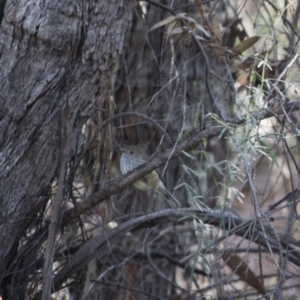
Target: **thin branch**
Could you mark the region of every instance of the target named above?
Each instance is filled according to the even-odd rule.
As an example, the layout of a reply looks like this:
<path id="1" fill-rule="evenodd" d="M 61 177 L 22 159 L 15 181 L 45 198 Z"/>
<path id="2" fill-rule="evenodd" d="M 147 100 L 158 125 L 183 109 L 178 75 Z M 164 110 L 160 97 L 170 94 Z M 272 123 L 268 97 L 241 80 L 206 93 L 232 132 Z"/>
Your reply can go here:
<path id="1" fill-rule="evenodd" d="M 101 190 L 101 191 L 90 196 L 80 203 L 78 203 L 76 208 L 73 208 L 65 212 L 63 220 L 63 225 L 67 224 L 96 205 L 99 204 L 111 196 L 120 192 L 138 179 L 148 174 L 153 170 L 156 169 L 162 165 L 169 159 L 173 159 L 179 156 L 182 151 L 189 151 L 199 146 L 203 141 L 208 140 L 216 136 L 220 135 L 221 132 L 224 131 L 225 125 L 241 125 L 247 122 L 249 115 L 258 121 L 275 116 L 281 115 L 285 112 L 290 113 L 300 109 L 300 101 L 289 102 L 280 107 L 275 111 L 265 108 L 249 113 L 239 117 L 237 116 L 228 120 L 223 126 L 212 126 L 197 133 L 181 143 L 174 149 L 173 147 L 156 156 L 147 163 L 142 165 L 132 172 L 122 178 L 116 179 L 110 182 L 107 188 Z"/>
<path id="2" fill-rule="evenodd" d="M 59 227 L 60 216 L 61 216 L 60 212 L 62 207 L 62 203 L 64 198 L 64 190 L 65 176 L 67 167 L 68 155 L 68 149 L 66 145 L 68 145 L 69 123 L 69 107 L 68 100 L 65 108 L 61 111 L 60 120 L 60 130 L 59 134 L 60 138 L 60 161 L 59 166 L 60 166 L 58 182 L 57 189 L 54 197 L 51 204 L 51 221 L 49 227 L 49 231 L 46 248 L 46 252 L 44 264 L 43 277 L 42 299 L 47 300 L 51 298 L 51 292 L 53 284 L 53 261 L 55 250 L 57 232 Z"/>
<path id="3" fill-rule="evenodd" d="M 134 292 L 138 294 L 144 295 L 150 297 L 147 299 L 160 299 L 164 300 L 165 298 L 157 296 L 158 295 L 148 293 L 141 290 L 133 289 L 126 286 L 122 286 L 122 285 L 114 283 L 110 283 L 106 281 L 96 280 L 91 279 L 90 281 L 94 283 L 98 283 L 104 285 L 108 285 L 112 286 L 116 289 L 122 289 Z"/>
<path id="4" fill-rule="evenodd" d="M 161 133 L 165 136 L 169 143 L 172 143 L 172 139 L 171 138 L 164 128 L 156 121 L 154 119 L 147 116 L 143 114 L 135 112 L 124 112 L 122 113 L 121 113 L 109 118 L 103 122 L 102 122 L 100 126 L 99 131 L 103 130 L 108 124 L 116 119 L 121 118 L 127 116 L 135 116 L 143 119 L 153 124 L 157 129 L 161 131 Z"/>
<path id="5" fill-rule="evenodd" d="M 97 254 L 98 259 L 101 260 L 100 253 L 106 255 L 108 247 L 115 241 L 129 232 L 146 227 L 150 227 L 159 224 L 168 223 L 176 220 L 178 223 L 187 221 L 189 215 L 192 219 L 195 215 L 208 224 L 228 230 L 235 228 L 240 228 L 234 232 L 235 234 L 251 240 L 267 249 L 271 247 L 272 253 L 279 253 L 282 248 L 278 244 L 277 240 L 268 235 L 266 240 L 265 232 L 269 232 L 269 225 L 265 226 L 263 231 L 258 221 L 259 217 L 251 220 L 250 225 L 252 228 L 249 232 L 249 220 L 244 222 L 242 219 L 235 217 L 228 213 L 223 211 L 216 211 L 201 209 L 186 208 L 177 211 L 168 209 L 141 216 L 123 223 L 112 229 L 98 235 L 92 238 L 88 241 L 73 255 L 69 259 L 61 271 L 59 271 L 54 280 L 55 289 L 58 289 L 65 280 L 88 263 Z M 300 256 L 299 252 L 281 242 L 286 248 L 282 252 L 290 261 L 299 266 L 300 266 Z M 40 299 L 38 293 L 34 299 Z"/>
<path id="6" fill-rule="evenodd" d="M 169 7 L 158 2 L 151 0 L 145 0 L 145 2 L 147 2 L 151 4 L 169 12 L 173 15 L 176 15 L 176 13 Z"/>
<path id="7" fill-rule="evenodd" d="M 300 36 L 296 29 L 294 27 L 292 23 L 282 14 L 280 14 L 282 18 L 289 26 L 295 35 L 299 38 L 300 38 Z M 275 13 L 279 13 L 279 11 L 272 1 L 268 0 L 265 1 L 277 12 Z"/>

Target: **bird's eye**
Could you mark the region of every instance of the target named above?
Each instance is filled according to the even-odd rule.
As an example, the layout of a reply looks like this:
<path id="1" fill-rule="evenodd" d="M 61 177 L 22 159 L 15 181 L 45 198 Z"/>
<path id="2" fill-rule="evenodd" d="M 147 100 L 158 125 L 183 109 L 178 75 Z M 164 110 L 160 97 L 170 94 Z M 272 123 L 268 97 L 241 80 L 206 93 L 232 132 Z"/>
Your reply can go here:
<path id="1" fill-rule="evenodd" d="M 132 150 L 128 153 L 133 154 L 135 152 Z"/>

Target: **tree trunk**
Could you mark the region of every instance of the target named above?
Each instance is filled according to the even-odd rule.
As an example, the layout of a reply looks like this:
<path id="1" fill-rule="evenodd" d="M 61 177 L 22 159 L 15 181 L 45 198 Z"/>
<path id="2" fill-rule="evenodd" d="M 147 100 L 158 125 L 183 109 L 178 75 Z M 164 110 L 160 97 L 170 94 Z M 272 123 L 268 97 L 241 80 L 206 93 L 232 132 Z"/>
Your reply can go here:
<path id="1" fill-rule="evenodd" d="M 0 106 L 0 198 L 1 204 L 0 227 L 0 275 L 4 276 L 12 255 L 17 248 L 25 229 L 30 223 L 38 210 L 45 202 L 45 194 L 58 170 L 61 152 L 61 139 L 63 134 L 68 142 L 65 146 L 69 155 L 75 152 L 82 126 L 87 119 L 107 97 L 110 85 L 110 77 L 115 59 L 121 50 L 126 27 L 131 17 L 134 0 L 115 1 L 70 1 L 66 0 L 34 1 L 7 1 L 0 32 L 0 66 L 1 101 Z"/>

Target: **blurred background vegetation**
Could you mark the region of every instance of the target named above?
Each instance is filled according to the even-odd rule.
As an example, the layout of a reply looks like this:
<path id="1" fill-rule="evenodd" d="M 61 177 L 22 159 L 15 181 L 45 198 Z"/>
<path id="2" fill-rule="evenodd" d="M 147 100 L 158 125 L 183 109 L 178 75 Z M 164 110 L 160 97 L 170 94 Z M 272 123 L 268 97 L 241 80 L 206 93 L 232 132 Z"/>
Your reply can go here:
<path id="1" fill-rule="evenodd" d="M 176 0 L 136 1 L 121 54 L 118 58 L 110 84 L 110 94 L 97 100 L 94 114 L 84 126 L 78 152 L 69 165 L 65 188 L 69 196 L 65 210 L 70 209 L 108 188 L 120 175 L 119 162 L 122 147 L 126 145 L 139 145 L 154 157 L 176 147 L 200 132 L 218 127 L 222 129 L 189 151 L 183 151 L 179 157 L 165 162 L 159 170 L 168 188 L 180 202 L 183 210 L 192 207 L 196 212 L 165 222 L 147 223 L 141 228 L 121 234 L 114 240 L 107 239 L 106 248 L 97 250 L 83 268 L 60 282 L 60 290 L 56 292 L 55 299 L 292 299 L 298 299 L 300 291 L 299 276 L 300 259 L 297 255 L 299 243 L 298 191 L 299 179 L 299 112 L 285 109 L 286 105 L 299 100 L 299 69 L 300 5 L 298 1 L 236 0 L 200 1 Z M 54 258 L 56 275 L 77 251 L 93 237 L 106 233 L 139 216 L 159 212 L 169 207 L 164 198 L 152 192 L 145 193 L 129 187 L 97 205 L 67 225 L 60 233 Z M 24 252 L 33 249 L 35 260 L 30 279 L 27 283 L 28 297 L 40 288 L 39 265 L 43 259 L 44 243 L 35 244 L 35 236 L 48 218 L 48 204 L 38 223 L 33 224 L 24 243 Z M 218 223 L 212 223 L 210 212 L 219 214 Z M 242 223 L 230 223 L 230 215 Z M 55 179 L 51 188 L 54 194 L 57 183 Z M 207 217 L 200 217 L 197 212 L 207 212 Z M 276 111 L 272 116 L 264 117 L 269 111 Z"/>
<path id="2" fill-rule="evenodd" d="M 222 1 L 198 2 L 189 1 L 141 1 L 136 4 L 132 20 L 129 25 L 122 53 L 118 60 L 112 80 L 110 98 L 99 104 L 99 111 L 87 126 L 84 137 L 92 142 L 81 169 L 82 180 L 87 184 L 93 182 L 83 193 L 93 193 L 109 183 L 110 178 L 120 175 L 118 164 L 121 153 L 117 148 L 129 144 L 139 145 L 147 150 L 149 154 L 158 153 L 183 141 L 197 132 L 214 125 L 225 126 L 220 135 L 204 141 L 196 148 L 165 164 L 160 170 L 168 186 L 184 207 L 206 208 L 232 211 L 243 219 L 249 219 L 267 227 L 266 239 L 287 239 L 291 242 L 298 239 L 297 196 L 289 197 L 282 208 L 272 214 L 272 218 L 266 214 L 269 206 L 297 189 L 299 180 L 299 131 L 298 126 L 299 116 L 296 112 L 261 120 L 252 117 L 251 112 L 262 109 L 277 109 L 287 102 L 297 100 L 299 88 L 299 3 L 294 1 Z M 238 237 L 219 228 L 211 228 L 196 217 L 193 222 L 169 224 L 141 230 L 125 236 L 113 246 L 105 262 L 95 260 L 93 267 L 93 278 L 101 277 L 87 293 L 86 298 L 92 299 L 101 293 L 101 299 L 234 299 L 256 299 L 261 298 L 296 299 L 299 292 L 298 267 L 287 262 L 282 249 L 277 253 L 256 245 L 254 235 L 249 239 Z M 129 188 L 98 207 L 99 224 L 109 224 L 126 213 L 151 212 L 167 207 L 164 200 L 152 193 L 146 194 Z M 97 128 L 104 120 L 118 114 L 118 118 L 96 136 Z M 246 116 L 246 126 L 236 126 L 226 123 L 230 118 Z M 160 124 L 172 138 L 172 146 L 154 123 Z M 106 271 L 113 262 L 116 266 L 111 272 Z M 183 265 L 177 263 L 187 255 Z M 100 230 L 98 226 L 93 225 L 93 230 Z"/>

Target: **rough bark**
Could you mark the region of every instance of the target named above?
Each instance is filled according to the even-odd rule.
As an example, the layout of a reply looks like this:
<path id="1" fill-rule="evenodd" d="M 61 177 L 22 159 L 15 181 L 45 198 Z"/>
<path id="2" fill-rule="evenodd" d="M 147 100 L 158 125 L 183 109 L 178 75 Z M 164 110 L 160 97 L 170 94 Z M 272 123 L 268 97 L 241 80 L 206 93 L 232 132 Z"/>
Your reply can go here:
<path id="1" fill-rule="evenodd" d="M 60 151 L 60 129 L 62 122 L 68 123 L 68 154 L 74 153 L 82 126 L 97 107 L 97 103 L 108 95 L 109 81 L 114 61 L 121 49 L 126 27 L 131 16 L 134 0 L 96 1 L 70 1 L 66 0 L 34 1 L 7 1 L 0 33 L 0 88 L 1 92 L 0 101 L 0 199 L 1 203 L 0 224 L 0 276 L 4 276 L 13 248 L 17 246 L 25 228 L 43 201 L 43 194 L 57 173 Z"/>

